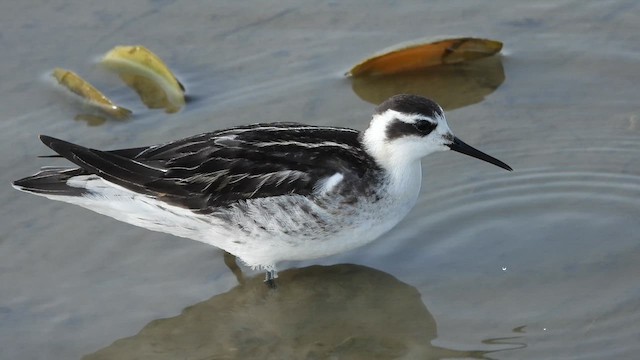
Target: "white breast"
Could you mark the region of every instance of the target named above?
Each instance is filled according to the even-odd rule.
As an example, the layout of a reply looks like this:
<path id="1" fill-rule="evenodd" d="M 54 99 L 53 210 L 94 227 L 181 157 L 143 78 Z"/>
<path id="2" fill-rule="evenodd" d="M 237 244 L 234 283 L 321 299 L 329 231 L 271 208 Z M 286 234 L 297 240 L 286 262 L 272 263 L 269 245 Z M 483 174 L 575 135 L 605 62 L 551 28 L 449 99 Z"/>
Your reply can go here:
<path id="1" fill-rule="evenodd" d="M 256 266 L 275 263 L 285 260 L 302 260 L 322 257 L 337 254 L 366 244 L 381 236 L 401 221 L 415 204 L 420 190 L 421 170 L 420 163 L 417 162 L 403 171 L 391 175 L 379 191 L 377 200 L 371 199 L 364 199 L 353 205 L 342 205 L 339 198 L 327 198 L 319 203 L 298 195 L 248 200 L 243 206 L 234 206 L 231 214 L 225 215 L 232 219 L 224 227 L 233 240 L 222 244 L 213 244 L 239 256 L 249 265 Z"/>
<path id="2" fill-rule="evenodd" d="M 377 199 L 362 199 L 354 203 L 346 203 L 330 191 L 342 180 L 342 174 L 337 173 L 322 181 L 316 190 L 315 196 L 289 195 L 265 198 L 257 198 L 239 202 L 213 214 L 198 214 L 186 209 L 165 203 L 147 195 L 136 193 L 92 175 L 76 177 L 68 181 L 68 185 L 86 189 L 87 195 L 79 197 L 46 196 L 52 199 L 75 204 L 130 224 L 203 242 L 223 249 L 239 257 L 248 265 L 255 267 L 270 267 L 283 260 L 302 260 L 333 255 L 364 245 L 374 240 L 397 224 L 415 204 L 420 188 L 420 162 L 390 174 L 379 190 Z"/>

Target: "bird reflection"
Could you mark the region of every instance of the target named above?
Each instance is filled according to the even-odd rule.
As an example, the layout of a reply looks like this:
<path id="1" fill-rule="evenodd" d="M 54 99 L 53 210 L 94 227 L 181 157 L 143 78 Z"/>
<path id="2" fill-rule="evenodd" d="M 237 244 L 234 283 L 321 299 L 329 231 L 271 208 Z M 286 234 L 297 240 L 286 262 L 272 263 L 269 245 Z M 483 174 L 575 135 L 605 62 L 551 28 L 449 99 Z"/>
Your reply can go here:
<path id="1" fill-rule="evenodd" d="M 281 286 L 274 290 L 264 287 L 261 275 L 251 278 L 242 278 L 244 283 L 226 292 L 189 307 L 176 317 L 155 320 L 144 327 L 137 335 L 119 340 L 107 347 L 83 358 L 88 359 L 394 359 L 489 358 L 484 351 L 460 351 L 441 348 L 430 344 L 437 336 L 436 322 L 425 306 L 418 291 L 413 287 L 398 280 L 389 274 L 367 267 L 349 264 L 328 266 L 313 266 L 282 271 L 279 278 Z"/>

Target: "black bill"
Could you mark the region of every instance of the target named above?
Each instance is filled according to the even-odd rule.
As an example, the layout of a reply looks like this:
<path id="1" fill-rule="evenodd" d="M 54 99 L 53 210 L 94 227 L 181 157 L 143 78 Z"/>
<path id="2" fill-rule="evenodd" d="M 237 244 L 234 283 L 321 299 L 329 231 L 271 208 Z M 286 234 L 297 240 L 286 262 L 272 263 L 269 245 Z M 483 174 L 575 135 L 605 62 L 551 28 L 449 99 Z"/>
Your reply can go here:
<path id="1" fill-rule="evenodd" d="M 465 143 L 455 136 L 452 143 L 448 145 L 451 150 L 482 160 L 500 167 L 509 171 L 513 171 L 510 166 L 499 160 L 476 149 Z"/>

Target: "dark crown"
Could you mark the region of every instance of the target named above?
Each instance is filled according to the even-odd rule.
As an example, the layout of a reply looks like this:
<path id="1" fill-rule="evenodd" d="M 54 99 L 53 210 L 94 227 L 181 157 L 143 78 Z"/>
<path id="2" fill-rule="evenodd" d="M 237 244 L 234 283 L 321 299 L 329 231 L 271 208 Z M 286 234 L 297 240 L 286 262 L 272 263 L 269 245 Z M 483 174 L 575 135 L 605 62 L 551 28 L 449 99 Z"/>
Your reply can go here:
<path id="1" fill-rule="evenodd" d="M 388 110 L 392 110 L 408 114 L 420 114 L 432 118 L 444 116 L 439 105 L 433 101 L 424 97 L 416 95 L 404 94 L 400 94 L 391 97 L 378 106 L 375 110 L 376 114 L 381 114 Z"/>

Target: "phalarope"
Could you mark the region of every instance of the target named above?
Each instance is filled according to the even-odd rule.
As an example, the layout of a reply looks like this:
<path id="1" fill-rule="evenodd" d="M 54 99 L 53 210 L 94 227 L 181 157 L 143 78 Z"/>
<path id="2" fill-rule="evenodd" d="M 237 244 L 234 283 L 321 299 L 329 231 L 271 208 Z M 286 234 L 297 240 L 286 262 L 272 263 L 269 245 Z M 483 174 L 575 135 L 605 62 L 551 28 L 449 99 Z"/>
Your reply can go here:
<path id="1" fill-rule="evenodd" d="M 421 158 L 429 154 L 450 149 L 485 161 L 511 171 L 508 165 L 462 142 L 450 130 L 441 107 L 431 100 L 415 95 L 395 95 L 377 107 L 368 129 L 363 132 L 347 128 L 304 125 L 297 123 L 274 123 L 250 125 L 215 131 L 157 145 L 106 151 L 92 149 L 42 135 L 41 141 L 61 156 L 74 163 L 76 167 L 47 167 L 34 175 L 14 182 L 14 188 L 52 199 L 75 204 L 130 224 L 203 242 L 220 248 L 238 257 L 248 266 L 262 268 L 267 271 L 266 280 L 270 285 L 277 276 L 276 263 L 285 260 L 302 260 L 332 255 L 367 244 L 395 226 L 416 203 L 421 185 Z"/>

